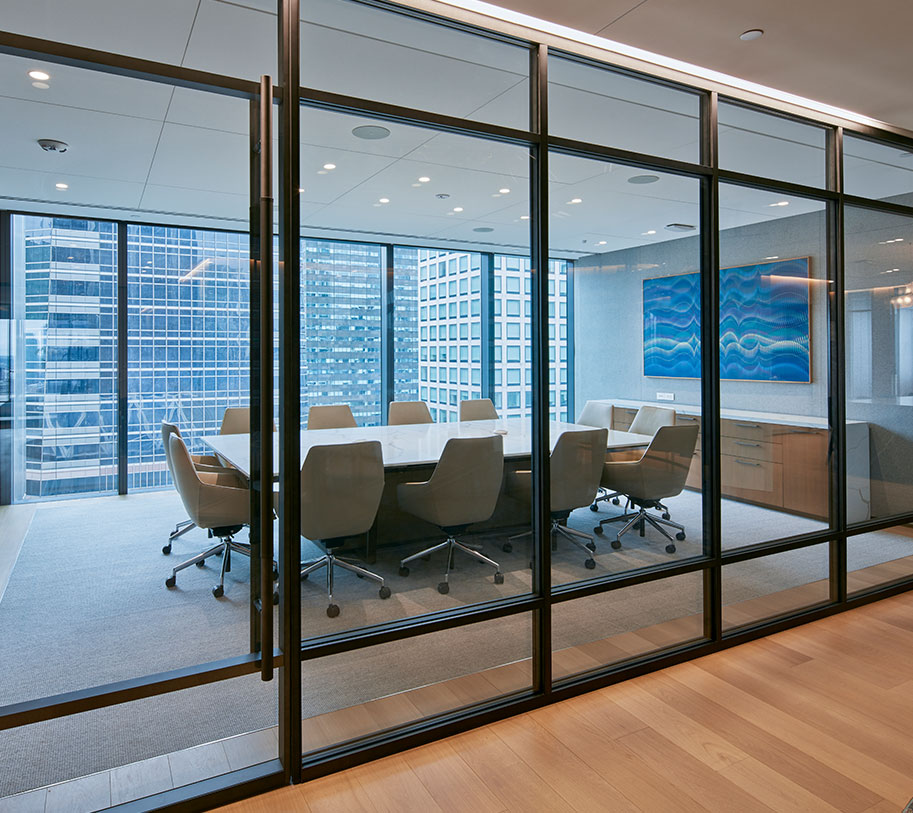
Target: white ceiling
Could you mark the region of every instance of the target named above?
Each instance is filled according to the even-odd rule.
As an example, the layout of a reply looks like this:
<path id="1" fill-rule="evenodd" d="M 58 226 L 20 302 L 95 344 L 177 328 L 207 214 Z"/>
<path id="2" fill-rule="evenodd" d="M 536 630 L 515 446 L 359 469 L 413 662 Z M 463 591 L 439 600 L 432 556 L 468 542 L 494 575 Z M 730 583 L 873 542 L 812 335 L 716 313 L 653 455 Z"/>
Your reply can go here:
<path id="1" fill-rule="evenodd" d="M 0 120 L 16 124 L 0 128 L 0 201 L 12 208 L 244 229 L 248 216 L 248 104 L 242 100 L 0 55 Z M 389 123 L 390 138 L 371 142 L 354 137 L 351 130 L 370 119 L 303 109 L 301 149 L 301 230 L 307 234 L 451 245 L 524 252 L 528 244 L 528 153 L 522 148 Z M 302 80 L 315 87 L 522 128 L 528 119 L 525 51 L 341 0 L 306 0 L 303 4 Z M 276 18 L 268 0 L 161 0 L 154 4 L 138 0 L 5 0 L 2 27 L 12 31 L 252 79 L 275 71 Z M 656 184 L 632 185 L 627 180 L 643 171 L 602 162 L 553 155 L 550 165 L 551 243 L 556 256 L 574 257 L 679 237 L 663 228 L 665 224 L 699 222 L 697 182 L 664 174 Z M 552 64 L 551 121 L 556 134 L 689 161 L 698 160 L 697 99 L 690 94 L 565 62 Z M 824 167 L 822 130 L 733 108 L 721 109 L 721 158 L 731 168 L 820 186 Z M 860 143 L 846 169 L 862 193 L 882 196 L 913 192 L 913 158 Z M 723 228 L 811 211 L 816 205 L 791 198 L 787 207 L 770 207 L 771 197 L 734 188 L 724 195 Z M 586 31 L 623 15 L 606 33 L 651 5 L 675 6 L 662 0 L 646 0 L 639 5 L 612 0 L 598 3 L 569 2 L 551 11 L 559 23 L 579 18 Z M 44 154 L 35 143 L 38 138 L 58 138 L 71 144 L 65 155 Z M 33 87 L 26 72 L 43 67 L 52 77 L 46 90 Z M 552 6 L 530 2 L 521 10 L 539 14 Z M 708 3 L 691 1 L 693 20 Z M 731 18 L 726 13 L 713 18 L 715 29 Z"/>

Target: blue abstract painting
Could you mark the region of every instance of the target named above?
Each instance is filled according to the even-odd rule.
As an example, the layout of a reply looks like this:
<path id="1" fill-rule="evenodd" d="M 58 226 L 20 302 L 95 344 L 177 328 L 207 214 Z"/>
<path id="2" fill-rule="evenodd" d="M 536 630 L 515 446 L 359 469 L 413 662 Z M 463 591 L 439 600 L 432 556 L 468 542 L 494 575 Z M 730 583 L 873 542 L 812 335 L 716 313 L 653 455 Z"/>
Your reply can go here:
<path id="1" fill-rule="evenodd" d="M 810 382 L 809 327 L 809 268 L 808 257 L 724 269 L 720 270 L 720 379 L 790 382 Z M 700 378 L 700 276 L 696 273 L 643 280 L 644 333 L 644 372 L 646 376 Z"/>

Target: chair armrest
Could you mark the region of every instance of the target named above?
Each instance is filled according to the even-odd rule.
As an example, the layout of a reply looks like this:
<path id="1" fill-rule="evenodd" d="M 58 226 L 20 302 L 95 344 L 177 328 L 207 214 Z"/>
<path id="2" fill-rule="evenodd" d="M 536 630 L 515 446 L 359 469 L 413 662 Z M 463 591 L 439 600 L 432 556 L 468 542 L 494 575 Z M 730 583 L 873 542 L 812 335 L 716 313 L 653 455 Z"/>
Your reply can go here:
<path id="1" fill-rule="evenodd" d="M 237 469 L 229 467 L 201 465 L 196 467 L 198 474 L 205 475 L 216 476 L 214 478 L 202 476 L 201 481 L 211 484 L 248 489 L 249 485 L 248 479 L 242 472 Z"/>

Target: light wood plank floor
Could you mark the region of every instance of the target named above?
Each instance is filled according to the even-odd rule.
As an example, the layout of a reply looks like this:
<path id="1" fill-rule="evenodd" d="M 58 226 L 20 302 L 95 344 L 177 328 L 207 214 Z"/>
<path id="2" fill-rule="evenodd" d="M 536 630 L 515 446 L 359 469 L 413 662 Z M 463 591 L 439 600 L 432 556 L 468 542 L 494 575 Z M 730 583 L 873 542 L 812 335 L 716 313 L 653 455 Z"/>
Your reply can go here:
<path id="1" fill-rule="evenodd" d="M 280 810 L 320 813 L 334 811 L 470 811 L 474 813 L 513 811 L 840 811 L 844 813 L 898 813 L 913 796 L 913 592 L 896 597 L 598 691 L 296 787 L 287 788 L 221 809 L 233 813 Z"/>

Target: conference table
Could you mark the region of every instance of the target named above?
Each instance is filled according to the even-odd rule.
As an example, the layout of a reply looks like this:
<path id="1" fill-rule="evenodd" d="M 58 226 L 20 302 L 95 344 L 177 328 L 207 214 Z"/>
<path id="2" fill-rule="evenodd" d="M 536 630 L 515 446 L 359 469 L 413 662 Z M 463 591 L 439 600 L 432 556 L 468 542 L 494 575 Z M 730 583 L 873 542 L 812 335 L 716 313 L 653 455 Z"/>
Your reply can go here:
<path id="1" fill-rule="evenodd" d="M 532 424 L 530 419 L 508 419 L 385 426 L 373 426 L 300 431 L 300 460 L 304 461 L 311 447 L 377 439 L 381 443 L 385 470 L 385 487 L 375 527 L 369 535 L 367 552 L 369 560 L 373 559 L 375 545 L 385 542 L 396 543 L 428 538 L 438 532 L 436 528 L 399 510 L 396 499 L 396 485 L 428 479 L 448 440 L 455 438 L 483 437 L 498 434 L 502 435 L 506 469 L 530 468 Z M 221 459 L 247 476 L 250 472 L 250 434 L 208 436 L 201 438 Z M 529 508 L 512 499 L 502 487 L 502 495 L 492 519 L 479 525 L 479 529 L 514 527 L 529 523 Z M 607 453 L 646 448 L 652 440 L 651 436 L 608 429 Z M 589 430 L 593 427 L 551 420 L 549 428 L 551 449 L 563 432 Z M 274 478 L 278 477 L 278 434 L 273 433 Z"/>

